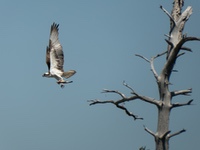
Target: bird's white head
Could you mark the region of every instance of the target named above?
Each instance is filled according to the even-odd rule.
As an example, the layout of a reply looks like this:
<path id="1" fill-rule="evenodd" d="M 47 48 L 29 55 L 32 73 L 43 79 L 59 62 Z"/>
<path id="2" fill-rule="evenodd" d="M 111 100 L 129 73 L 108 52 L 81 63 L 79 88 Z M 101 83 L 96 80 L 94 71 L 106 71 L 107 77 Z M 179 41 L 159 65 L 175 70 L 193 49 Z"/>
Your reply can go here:
<path id="1" fill-rule="evenodd" d="M 49 73 L 51 72 L 47 72 L 42 75 L 44 77 L 49 77 L 49 78 L 53 76 Z"/>

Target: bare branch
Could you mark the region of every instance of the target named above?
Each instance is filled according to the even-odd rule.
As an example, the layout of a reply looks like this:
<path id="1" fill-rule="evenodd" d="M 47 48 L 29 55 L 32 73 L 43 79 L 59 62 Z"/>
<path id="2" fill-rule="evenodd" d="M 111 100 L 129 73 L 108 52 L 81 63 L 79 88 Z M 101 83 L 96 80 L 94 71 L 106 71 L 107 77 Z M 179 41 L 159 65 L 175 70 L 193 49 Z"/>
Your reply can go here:
<path id="1" fill-rule="evenodd" d="M 123 85 L 130 89 L 133 93 L 134 92 L 133 88 L 132 88 L 124 81 L 123 80 Z"/>
<path id="2" fill-rule="evenodd" d="M 155 99 L 149 97 L 138 95 L 138 99 L 142 100 L 143 101 L 148 102 L 148 103 L 156 105 L 158 107 L 162 106 L 161 105 L 161 102 Z"/>
<path id="3" fill-rule="evenodd" d="M 180 41 L 181 45 L 182 45 L 187 42 L 190 41 L 200 41 L 200 38 L 196 37 L 185 37 Z"/>
<path id="4" fill-rule="evenodd" d="M 174 44 L 170 41 L 167 39 L 164 40 L 171 46 L 171 50 L 174 46 Z"/>
<path id="5" fill-rule="evenodd" d="M 126 96 L 122 93 L 118 91 L 114 90 L 112 90 L 104 89 L 102 93 L 115 93 L 119 95 L 124 99 L 126 99 Z"/>
<path id="6" fill-rule="evenodd" d="M 192 100 L 187 101 L 189 102 L 183 103 L 176 103 L 172 104 L 172 107 L 171 108 L 179 107 L 189 105 L 191 105 L 192 101 L 193 103 L 193 98 Z"/>
<path id="7" fill-rule="evenodd" d="M 163 35 L 169 38 L 171 38 L 171 36 L 167 34 L 165 34 Z"/>
<path id="8" fill-rule="evenodd" d="M 147 132 L 155 138 L 156 136 L 156 134 L 152 131 L 143 125 L 145 131 Z"/>
<path id="9" fill-rule="evenodd" d="M 154 63 L 154 59 L 157 57 L 152 57 L 150 62 L 151 66 L 151 71 L 152 71 L 154 76 L 157 81 L 158 81 L 158 75 L 155 69 L 154 65 L 153 61 Z"/>
<path id="10" fill-rule="evenodd" d="M 175 91 L 171 92 L 171 96 L 173 97 L 179 95 L 191 96 L 190 95 L 189 93 L 192 93 L 192 88 L 189 89 L 185 90 L 183 90 Z"/>
<path id="11" fill-rule="evenodd" d="M 178 70 L 172 70 L 172 72 L 178 72 Z"/>
<path id="12" fill-rule="evenodd" d="M 181 50 L 183 50 L 191 52 L 193 51 L 189 48 L 187 47 L 183 47 L 182 45 Z"/>
<path id="13" fill-rule="evenodd" d="M 141 55 L 137 54 L 134 55 L 137 56 L 141 58 L 150 63 L 150 60 L 149 60 L 145 57 Z"/>
<path id="14" fill-rule="evenodd" d="M 112 100 L 102 101 L 96 99 L 94 100 L 89 100 L 87 101 L 91 103 L 88 105 L 92 106 L 90 105 L 101 104 L 110 103 L 114 104 L 116 103 Z"/>
<path id="15" fill-rule="evenodd" d="M 125 111 L 127 115 L 131 116 L 135 119 L 133 120 L 139 119 L 143 120 L 143 118 L 139 117 L 138 116 L 133 114 L 133 113 L 128 111 L 127 108 L 124 107 L 124 106 L 116 104 L 117 107 Z"/>
<path id="16" fill-rule="evenodd" d="M 168 14 L 167 15 L 173 23 L 174 27 L 175 25 L 175 21 L 174 20 L 167 10 L 164 9 L 162 5 L 160 5 L 160 7 L 164 12 L 164 13 Z"/>
<path id="17" fill-rule="evenodd" d="M 185 52 L 179 54 L 178 53 L 177 58 L 185 54 Z"/>
<path id="18" fill-rule="evenodd" d="M 154 64 L 154 59 L 155 59 L 167 53 L 167 51 L 164 52 L 156 55 L 157 56 L 152 57 L 150 61 L 151 67 L 151 71 L 153 72 L 154 76 L 158 82 L 158 75 L 155 69 Z"/>
<path id="19" fill-rule="evenodd" d="M 155 56 L 154 55 L 154 59 L 159 57 L 167 53 L 167 51 L 163 51 L 165 52 L 158 54 Z"/>
<path id="20" fill-rule="evenodd" d="M 189 18 L 192 13 L 192 8 L 193 7 L 189 6 L 185 9 L 184 13 L 183 11 L 178 21 L 177 22 L 178 24 L 182 22 L 186 22 Z"/>
<path id="21" fill-rule="evenodd" d="M 96 100 L 89 100 L 87 101 L 91 103 L 88 105 L 92 106 L 90 105 L 101 104 L 110 103 L 120 105 L 118 104 L 124 103 L 130 101 L 132 101 L 138 99 L 138 96 L 133 96 L 124 98 L 121 99 L 116 101 L 112 100 L 101 100 L 103 101 L 99 100 L 95 99 Z"/>
<path id="22" fill-rule="evenodd" d="M 138 99 L 138 97 L 136 96 L 133 96 L 119 100 L 115 101 L 115 103 L 119 104 L 131 101 Z"/>
<path id="23" fill-rule="evenodd" d="M 142 147 L 140 147 L 139 150 L 146 150 L 146 146 Z"/>
<path id="24" fill-rule="evenodd" d="M 168 138 L 170 138 L 174 136 L 178 135 L 184 132 L 186 132 L 186 130 L 184 129 L 181 130 L 175 133 L 169 135 Z"/>

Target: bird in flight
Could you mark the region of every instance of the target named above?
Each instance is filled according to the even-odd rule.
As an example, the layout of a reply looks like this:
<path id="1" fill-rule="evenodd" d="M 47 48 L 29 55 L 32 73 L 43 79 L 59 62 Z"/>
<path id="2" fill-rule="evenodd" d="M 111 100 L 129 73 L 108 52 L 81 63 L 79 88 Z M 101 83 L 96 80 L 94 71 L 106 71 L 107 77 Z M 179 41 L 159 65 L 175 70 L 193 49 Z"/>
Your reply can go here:
<path id="1" fill-rule="evenodd" d="M 58 36 L 59 24 L 53 23 L 51 26 L 50 33 L 49 46 L 47 46 L 46 51 L 46 63 L 48 68 L 48 72 L 44 73 L 43 76 L 43 77 L 54 78 L 56 79 L 58 84 L 62 86 L 60 87 L 63 88 L 65 84 L 73 82 L 74 81 L 67 81 L 63 79 L 66 78 L 66 79 L 74 75 L 77 72 L 74 70 L 70 70 L 66 72 L 65 73 L 63 68 L 64 62 L 64 55 L 61 44 L 60 44 Z"/>

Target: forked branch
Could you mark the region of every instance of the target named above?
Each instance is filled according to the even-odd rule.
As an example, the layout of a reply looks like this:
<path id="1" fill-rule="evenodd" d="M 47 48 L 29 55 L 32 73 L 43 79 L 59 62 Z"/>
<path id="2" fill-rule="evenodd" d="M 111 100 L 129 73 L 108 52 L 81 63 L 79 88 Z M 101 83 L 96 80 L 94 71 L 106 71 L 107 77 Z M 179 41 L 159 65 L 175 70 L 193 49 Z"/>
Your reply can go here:
<path id="1" fill-rule="evenodd" d="M 129 111 L 128 110 L 124 105 L 125 102 L 132 101 L 137 99 L 153 104 L 157 106 L 160 106 L 161 105 L 159 101 L 149 97 L 143 96 L 140 95 L 133 90 L 134 89 L 130 87 L 127 83 L 123 82 L 123 85 L 129 89 L 131 90 L 131 92 L 132 96 L 128 97 L 124 96 L 126 95 L 116 90 L 112 90 L 104 89 L 102 93 L 113 93 L 117 94 L 122 98 L 120 99 L 115 101 L 113 100 L 91 100 L 87 101 L 90 102 L 90 105 L 100 104 L 104 104 L 108 103 L 113 104 L 117 107 L 125 111 L 126 114 L 133 117 L 135 121 L 137 119 L 144 119 L 140 117 L 139 117 L 131 112 Z"/>
<path id="2" fill-rule="evenodd" d="M 128 109 L 121 104 L 122 100 L 121 102 L 117 101 L 116 102 L 112 100 L 101 101 L 99 100 L 90 100 L 87 102 L 91 102 L 90 105 L 101 104 L 109 103 L 113 104 L 120 109 L 124 110 L 127 115 L 132 117 L 135 119 L 133 120 L 139 119 L 143 120 L 143 118 L 139 117 L 131 112 L 129 111 L 128 110 Z"/>
<path id="3" fill-rule="evenodd" d="M 160 54 L 158 54 L 150 59 L 150 60 L 143 56 L 138 54 L 136 54 L 134 55 L 143 59 L 149 63 L 150 63 L 151 70 L 156 80 L 158 81 L 158 75 L 155 69 L 154 64 L 154 59 L 155 59 L 167 53 L 167 51 L 164 52 Z"/>

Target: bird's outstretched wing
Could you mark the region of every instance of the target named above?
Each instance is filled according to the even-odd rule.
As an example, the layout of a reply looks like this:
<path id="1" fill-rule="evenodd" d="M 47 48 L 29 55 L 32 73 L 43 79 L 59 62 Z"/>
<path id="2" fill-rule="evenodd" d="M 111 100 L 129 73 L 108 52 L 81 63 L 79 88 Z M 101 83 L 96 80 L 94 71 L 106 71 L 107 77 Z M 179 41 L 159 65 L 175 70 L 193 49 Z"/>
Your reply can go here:
<path id="1" fill-rule="evenodd" d="M 59 25 L 59 24 L 54 23 L 51 25 L 50 34 L 49 44 L 50 58 L 50 68 L 53 69 L 57 69 L 63 72 L 64 56 L 61 44 L 60 44 L 58 36 L 60 34 L 58 33 L 59 27 L 58 29 Z"/>

